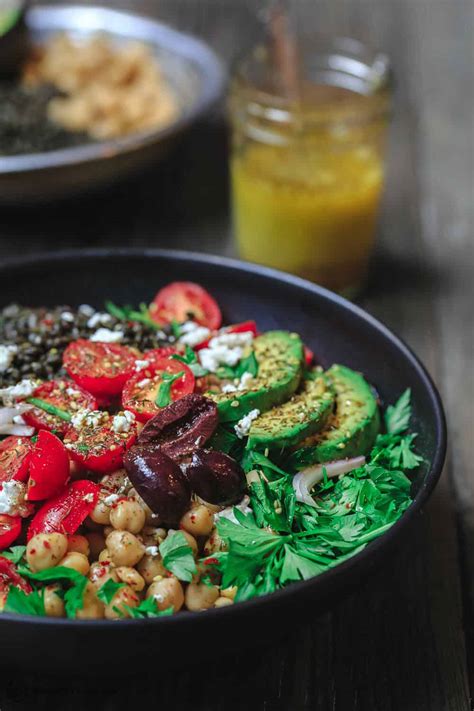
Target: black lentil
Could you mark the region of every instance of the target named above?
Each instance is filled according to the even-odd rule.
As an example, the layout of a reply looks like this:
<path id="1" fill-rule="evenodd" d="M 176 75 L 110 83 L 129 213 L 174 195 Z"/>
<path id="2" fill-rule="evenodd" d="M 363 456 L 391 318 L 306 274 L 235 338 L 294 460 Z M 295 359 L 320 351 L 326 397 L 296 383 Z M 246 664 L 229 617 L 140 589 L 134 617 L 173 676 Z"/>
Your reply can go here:
<path id="1" fill-rule="evenodd" d="M 142 352 L 170 344 L 170 328 L 159 331 L 143 323 L 126 323 L 108 314 L 104 322 L 89 327 L 88 323 L 95 310 L 87 310 L 61 306 L 50 308 L 31 308 L 12 304 L 0 310 L 0 344 L 17 346 L 18 350 L 8 368 L 0 374 L 0 386 L 5 387 L 16 383 L 23 378 L 34 378 L 49 379 L 65 373 L 62 367 L 62 354 L 69 343 L 80 338 L 90 338 L 100 327 L 123 332 L 122 345 L 134 346 Z"/>

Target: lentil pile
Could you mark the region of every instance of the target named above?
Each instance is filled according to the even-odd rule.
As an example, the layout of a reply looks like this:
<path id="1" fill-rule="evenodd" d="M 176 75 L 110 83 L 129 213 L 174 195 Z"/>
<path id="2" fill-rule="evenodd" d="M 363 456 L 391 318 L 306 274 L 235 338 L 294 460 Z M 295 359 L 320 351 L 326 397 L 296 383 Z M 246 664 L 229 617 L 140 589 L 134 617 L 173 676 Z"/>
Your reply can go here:
<path id="1" fill-rule="evenodd" d="M 52 308 L 31 308 L 12 304 L 0 310 L 0 342 L 4 345 L 11 345 L 18 348 L 11 362 L 0 374 L 0 386 L 5 387 L 16 383 L 23 378 L 35 378 L 48 379 L 64 374 L 62 363 L 63 352 L 69 343 L 80 338 L 89 338 L 102 326 L 110 330 L 123 333 L 120 343 L 136 347 L 143 351 L 166 345 L 173 338 L 168 327 L 158 330 L 141 322 L 129 323 L 121 321 L 105 312 L 98 312 L 87 304 L 75 309 L 65 305 Z"/>

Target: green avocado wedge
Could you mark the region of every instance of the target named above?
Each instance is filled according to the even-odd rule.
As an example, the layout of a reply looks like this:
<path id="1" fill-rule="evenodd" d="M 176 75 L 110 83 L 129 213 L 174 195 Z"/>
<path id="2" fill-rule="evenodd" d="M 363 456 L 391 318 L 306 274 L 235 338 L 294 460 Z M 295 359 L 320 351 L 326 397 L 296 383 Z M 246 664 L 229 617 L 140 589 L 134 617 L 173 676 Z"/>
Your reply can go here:
<path id="1" fill-rule="evenodd" d="M 298 469 L 314 464 L 366 454 L 371 448 L 380 429 L 380 415 L 378 405 L 372 389 L 362 375 L 342 365 L 333 365 L 326 373 L 336 392 L 336 409 L 322 432 L 307 438 L 301 444 L 301 448 L 294 452 L 290 459 L 290 464 Z"/>
<path id="2" fill-rule="evenodd" d="M 248 447 L 254 447 L 283 448 L 298 444 L 301 440 L 323 429 L 332 414 L 335 397 L 334 390 L 329 380 L 325 375 L 314 370 L 309 378 L 305 379 L 297 392 L 291 399 L 279 406 L 275 407 L 263 414 L 254 421 L 249 432 Z"/>
<path id="3" fill-rule="evenodd" d="M 298 335 L 285 331 L 269 331 L 254 339 L 253 345 L 255 356 L 258 363 L 258 373 L 249 389 L 230 393 L 207 393 L 208 397 L 214 400 L 217 404 L 221 422 L 232 422 L 237 421 L 256 408 L 262 413 L 288 400 L 298 388 L 302 377 L 304 357 L 302 341 Z"/>

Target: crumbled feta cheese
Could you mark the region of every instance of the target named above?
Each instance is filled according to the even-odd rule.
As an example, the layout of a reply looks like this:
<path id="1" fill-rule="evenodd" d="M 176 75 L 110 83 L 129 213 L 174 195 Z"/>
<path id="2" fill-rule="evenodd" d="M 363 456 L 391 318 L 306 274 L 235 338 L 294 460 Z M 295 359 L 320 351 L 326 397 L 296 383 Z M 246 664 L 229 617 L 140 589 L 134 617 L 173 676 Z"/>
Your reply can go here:
<path id="1" fill-rule="evenodd" d="M 70 323 L 74 322 L 75 318 L 74 315 L 70 312 L 66 311 L 61 313 L 60 318 L 62 321 Z"/>
<path id="2" fill-rule="evenodd" d="M 238 391 L 238 387 L 232 383 L 226 383 L 222 386 L 221 391 L 223 393 L 229 393 L 236 392 Z"/>
<path id="3" fill-rule="evenodd" d="M 152 546 L 147 546 L 145 549 L 145 554 L 152 556 L 158 556 L 159 552 L 159 550 L 158 546 L 156 546 L 150 545 Z"/>
<path id="4" fill-rule="evenodd" d="M 234 508 L 237 508 L 245 514 L 252 513 L 252 509 L 248 506 L 250 501 L 249 496 L 245 495 L 242 500 L 237 505 L 229 506 L 218 512 L 214 514 L 214 519 L 225 518 L 237 524 L 239 523 L 234 514 Z"/>
<path id="5" fill-rule="evenodd" d="M 0 397 L 4 402 L 5 404 L 14 403 L 16 399 L 31 397 L 38 384 L 34 381 L 29 379 L 24 379 L 15 385 L 0 389 Z"/>
<path id="6" fill-rule="evenodd" d="M 121 497 L 117 494 L 113 493 L 104 498 L 103 501 L 107 506 L 111 506 Z"/>
<path id="7" fill-rule="evenodd" d="M 124 411 L 123 413 L 120 413 L 114 416 L 112 425 L 115 433 L 126 433 L 130 431 L 131 427 L 135 420 L 135 416 L 132 412 L 128 411 Z"/>
<path id="8" fill-rule="evenodd" d="M 103 411 L 95 410 L 81 409 L 71 417 L 71 423 L 74 428 L 79 430 L 88 426 L 100 426 L 107 417 L 107 413 Z"/>
<path id="9" fill-rule="evenodd" d="M 10 366 L 13 360 L 15 355 L 18 351 L 17 346 L 13 345 L 0 345 L 0 372 L 5 372 Z"/>
<path id="10" fill-rule="evenodd" d="M 206 340 L 211 334 L 211 330 L 192 321 L 184 322 L 180 327 L 181 334 L 178 342 L 189 346 L 194 347 Z"/>
<path id="11" fill-rule="evenodd" d="M 244 372 L 242 376 L 238 385 L 238 389 L 239 391 L 246 390 L 250 388 L 254 379 L 254 376 L 249 372 Z"/>
<path id="12" fill-rule="evenodd" d="M 151 379 L 149 378 L 143 378 L 145 379 L 141 380 L 137 383 L 137 387 L 139 388 L 143 388 L 147 386 L 151 381 Z"/>
<path id="13" fill-rule="evenodd" d="M 244 353 L 244 349 L 251 345 L 253 338 L 253 332 L 244 332 L 242 333 L 223 333 L 212 338 L 209 343 L 207 348 L 201 350 L 198 355 L 201 365 L 207 370 L 211 372 L 216 372 L 220 365 L 234 366 L 240 361 Z"/>
<path id="14" fill-rule="evenodd" d="M 69 387 L 66 389 L 66 393 L 71 397 L 76 398 L 80 397 L 81 393 L 76 389 L 73 387 Z"/>
<path id="15" fill-rule="evenodd" d="M 25 483 L 14 480 L 3 482 L 3 483 L 0 489 L 0 514 L 4 514 L 12 516 L 24 516 L 28 515 L 28 507 L 25 501 L 25 499 L 27 488 Z"/>
<path id="16" fill-rule="evenodd" d="M 138 372 L 150 366 L 150 361 L 148 360 L 136 360 L 135 363 L 135 370 Z"/>
<path id="17" fill-rule="evenodd" d="M 111 314 L 99 312 L 95 312 L 87 321 L 87 326 L 92 329 L 98 326 L 107 326 L 112 320 Z"/>
<path id="18" fill-rule="evenodd" d="M 163 595 L 163 594 L 158 593 L 153 595 L 154 600 L 159 603 L 163 603 L 165 599 Z"/>
<path id="19" fill-rule="evenodd" d="M 83 496 L 83 500 L 87 503 L 93 503 L 94 501 L 94 495 L 93 493 L 89 493 Z"/>
<path id="20" fill-rule="evenodd" d="M 246 415 L 235 425 L 234 429 L 238 437 L 241 439 L 248 435 L 253 421 L 257 419 L 260 414 L 260 410 L 254 409 Z"/>
<path id="21" fill-rule="evenodd" d="M 115 331 L 105 328 L 99 328 L 95 333 L 90 336 L 90 341 L 97 342 L 116 343 L 121 341 L 124 337 L 124 332 L 119 330 Z"/>
<path id="22" fill-rule="evenodd" d="M 95 309 L 91 306 L 87 304 L 83 304 L 81 305 L 80 305 L 78 310 L 80 314 L 84 315 L 85 316 L 91 316 L 95 313 Z"/>

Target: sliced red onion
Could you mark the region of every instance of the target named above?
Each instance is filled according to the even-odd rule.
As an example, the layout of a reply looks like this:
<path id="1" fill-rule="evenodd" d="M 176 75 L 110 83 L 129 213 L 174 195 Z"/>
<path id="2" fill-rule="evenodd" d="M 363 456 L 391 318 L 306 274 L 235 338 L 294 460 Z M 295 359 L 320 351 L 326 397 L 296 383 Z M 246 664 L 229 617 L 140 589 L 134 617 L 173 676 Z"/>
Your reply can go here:
<path id="1" fill-rule="evenodd" d="M 29 404 L 19 404 L 14 407 L 0 407 L 0 425 L 13 424 L 15 417 L 20 416 L 25 412 L 33 408 L 33 406 Z"/>
<path id="2" fill-rule="evenodd" d="M 0 408 L 0 435 L 31 436 L 35 433 L 35 428 L 26 425 L 21 416 L 23 413 L 32 408 L 32 406 L 28 404 L 19 403 L 14 407 L 4 407 Z"/>
<path id="3" fill-rule="evenodd" d="M 321 464 L 313 465 L 301 471 L 293 477 L 293 488 L 296 494 L 296 500 L 311 506 L 316 506 L 313 498 L 310 493 L 312 488 L 323 479 L 323 471 L 326 470 L 327 476 L 329 478 L 340 476 L 360 467 L 366 463 L 366 456 L 360 456 L 350 459 L 345 459 L 328 462 Z"/>
<path id="4" fill-rule="evenodd" d="M 34 428 L 26 425 L 17 424 L 13 424 L 0 425 L 0 435 L 9 435 L 30 437 L 34 434 L 35 430 Z"/>

